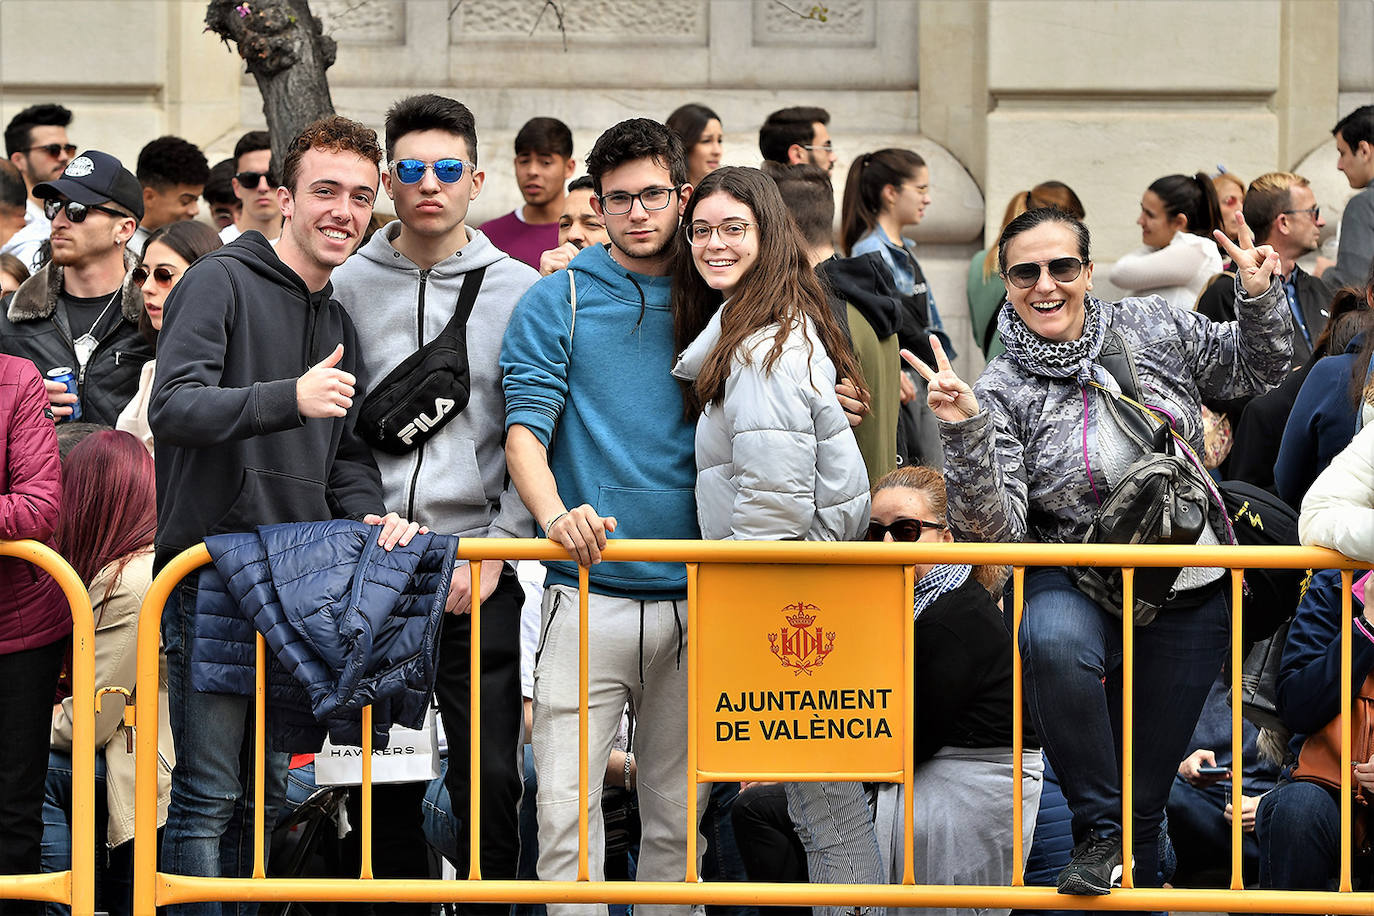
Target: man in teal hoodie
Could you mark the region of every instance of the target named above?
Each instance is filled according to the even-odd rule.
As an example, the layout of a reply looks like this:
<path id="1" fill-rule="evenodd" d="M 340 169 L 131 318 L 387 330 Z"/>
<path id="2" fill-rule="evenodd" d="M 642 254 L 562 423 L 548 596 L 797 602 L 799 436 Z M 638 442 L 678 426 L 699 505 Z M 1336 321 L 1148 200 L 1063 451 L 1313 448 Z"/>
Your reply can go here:
<path id="1" fill-rule="evenodd" d="M 462 102 L 426 93 L 402 99 L 389 110 L 385 126 L 388 167 L 381 179 L 399 218 L 375 233 L 367 245 L 334 272 L 335 293 L 353 319 L 373 389 L 414 352 L 436 339 L 453 316 L 463 292 L 476 283 L 476 295 L 465 324 L 465 347 L 471 387 L 467 405 L 444 421 L 433 437 L 400 455 L 375 450 L 387 505 L 404 506 L 417 521 L 433 530 L 462 537 L 530 537 L 534 531 L 530 516 L 509 482 L 504 457 L 505 409 L 498 364 L 502 338 L 515 304 L 537 278 L 536 270 L 505 255 L 484 234 L 465 225 L 469 203 L 479 195 L 484 175 L 478 168 L 474 115 Z M 519 751 L 523 720 L 520 679 L 519 620 L 524 594 L 512 566 L 489 559 L 481 563 L 481 870 L 484 878 L 515 878 L 519 859 L 518 813 L 521 791 Z M 468 563 L 456 566 L 442 631 L 435 692 L 449 742 L 448 791 L 455 813 L 466 824 L 470 798 L 471 580 Z M 392 795 L 379 811 L 385 824 L 410 824 L 412 832 L 397 831 L 375 849 L 379 877 L 425 876 L 427 861 L 417 826 L 425 785 L 378 787 Z M 461 912 L 505 913 L 508 906 L 469 904 Z M 452 839 L 461 856 L 468 854 L 466 828 Z M 467 873 L 467 861 L 458 861 L 459 874 Z"/>
<path id="2" fill-rule="evenodd" d="M 501 361 L 506 399 L 507 464 L 521 497 L 548 537 L 566 547 L 574 561 L 590 566 L 589 637 L 596 647 L 589 676 L 590 773 L 602 773 L 626 700 L 635 708 L 635 753 L 625 766 L 627 787 L 636 760 L 642 835 L 637 871 L 639 880 L 681 881 L 686 850 L 686 572 L 681 564 L 599 562 L 608 537 L 696 539 L 694 428 L 684 418 L 682 393 L 670 373 L 675 354 L 669 273 L 679 240 L 678 222 L 691 191 L 680 141 L 660 123 L 636 118 L 616 125 L 601 135 L 585 163 L 594 184 L 593 206 L 604 219 L 611 243 L 585 248 L 566 268 L 539 280 L 519 303 L 507 329 Z M 538 801 L 539 878 L 572 881 L 577 875 L 578 809 L 578 638 L 577 565 L 568 561 L 548 563 L 539 649 L 536 657 L 532 741 L 539 780 Z M 604 832 L 599 803 L 600 786 L 588 786 L 591 879 L 603 878 Z M 550 915 L 605 913 L 604 905 L 549 904 Z M 688 906 L 643 906 L 647 914 L 686 914 Z M 704 811 L 707 791 L 700 787 L 697 811 Z"/>

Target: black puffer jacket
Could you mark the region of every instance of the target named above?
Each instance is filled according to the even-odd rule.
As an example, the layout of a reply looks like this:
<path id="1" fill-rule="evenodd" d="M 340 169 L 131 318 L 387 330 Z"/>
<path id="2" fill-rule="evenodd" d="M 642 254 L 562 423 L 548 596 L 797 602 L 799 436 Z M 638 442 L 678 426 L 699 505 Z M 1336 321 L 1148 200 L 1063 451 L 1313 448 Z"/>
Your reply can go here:
<path id="1" fill-rule="evenodd" d="M 142 292 L 127 273 L 121 287 L 120 320 L 102 336 L 91 356 L 79 388 L 83 421 L 114 426 L 120 413 L 136 393 L 142 366 L 153 357 L 153 347 L 140 335 L 137 324 L 143 308 Z M 30 359 L 44 375 L 51 369 L 64 366 L 76 369 L 79 365 L 70 336 L 55 318 L 58 295 L 62 288 L 62 268 L 49 262 L 11 295 L 0 310 L 0 352 Z M 126 268 L 132 270 L 138 259 L 126 252 Z"/>

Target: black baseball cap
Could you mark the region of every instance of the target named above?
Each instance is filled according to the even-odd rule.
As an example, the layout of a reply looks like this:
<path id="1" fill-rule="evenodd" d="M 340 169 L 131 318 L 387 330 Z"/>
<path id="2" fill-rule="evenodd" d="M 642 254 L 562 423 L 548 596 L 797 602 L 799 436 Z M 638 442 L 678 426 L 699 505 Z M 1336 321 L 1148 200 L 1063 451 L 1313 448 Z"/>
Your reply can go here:
<path id="1" fill-rule="evenodd" d="M 37 184 L 33 189 L 34 196 L 41 199 L 64 197 L 76 202 L 89 205 L 107 202 L 113 202 L 129 210 L 137 219 L 142 220 L 144 213 L 141 183 L 114 156 L 97 150 L 87 150 L 70 161 L 59 179 Z"/>

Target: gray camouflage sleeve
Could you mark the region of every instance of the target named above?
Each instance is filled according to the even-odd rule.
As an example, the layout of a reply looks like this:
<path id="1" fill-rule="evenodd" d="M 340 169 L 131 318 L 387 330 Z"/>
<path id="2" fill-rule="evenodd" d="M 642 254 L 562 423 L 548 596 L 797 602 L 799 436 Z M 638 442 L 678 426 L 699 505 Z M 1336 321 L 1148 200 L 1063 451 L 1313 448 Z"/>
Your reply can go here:
<path id="1" fill-rule="evenodd" d="M 1021 443 L 1010 433 L 1005 415 L 995 406 L 987 391 L 979 390 L 976 397 L 985 405 L 980 413 L 966 420 L 956 422 L 938 421 L 944 449 L 948 523 L 956 540 L 1010 542 L 1023 540 L 1026 532 L 1027 487 Z"/>
<path id="2" fill-rule="evenodd" d="M 1275 387 L 1286 377 L 1292 358 L 1292 321 L 1282 286 L 1277 279 L 1266 292 L 1256 297 L 1248 297 L 1237 279 L 1235 292 L 1237 320 L 1233 322 L 1212 322 L 1196 312 L 1174 308 L 1169 311 L 1175 322 L 1199 390 L 1206 396 L 1217 398 L 1233 398 L 1263 393 Z"/>

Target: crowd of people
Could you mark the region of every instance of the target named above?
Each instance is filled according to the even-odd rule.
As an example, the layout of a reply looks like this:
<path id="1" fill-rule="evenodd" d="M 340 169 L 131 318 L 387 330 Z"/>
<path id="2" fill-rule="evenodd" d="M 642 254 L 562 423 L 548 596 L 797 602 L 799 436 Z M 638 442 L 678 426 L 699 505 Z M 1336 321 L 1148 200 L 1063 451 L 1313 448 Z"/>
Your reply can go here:
<path id="1" fill-rule="evenodd" d="M 1312 260 L 1325 225 L 1309 180 L 1293 173 L 1164 175 L 1140 197 L 1141 248 L 1118 259 L 1109 276 L 1128 298 L 1099 300 L 1083 204 L 1068 184 L 1047 179 L 1009 200 L 1000 232 L 968 265 L 968 307 L 987 369 L 963 380 L 909 230 L 938 200 L 926 162 L 912 149 L 880 148 L 853 158 L 837 220 L 829 112 L 806 106 L 774 111 L 757 132 L 762 168 L 723 166 L 723 120 L 704 104 L 609 126 L 578 166 L 568 125 L 537 116 L 517 133 L 512 154 L 523 206 L 474 228 L 467 213 L 483 189 L 475 116 L 462 102 L 430 93 L 397 100 L 383 134 L 338 115 L 308 125 L 275 163 L 266 131 L 249 131 L 215 167 L 187 140 L 164 136 L 145 145 L 134 168 L 70 140 L 73 113 L 56 103 L 27 107 L 8 123 L 0 172 L 0 538 L 35 538 L 59 549 L 89 588 L 96 617 L 96 686 L 133 689 L 139 606 L 156 571 L 207 537 L 340 518 L 396 558 L 428 536 L 549 538 L 568 553 L 533 577 L 500 560 L 455 564 L 436 592 L 433 691 L 449 759 L 434 786 L 379 786 L 377 877 L 427 877 L 431 846 L 467 875 L 472 737 L 479 736 L 481 875 L 573 881 L 579 871 L 579 576 L 589 579 L 589 706 L 589 876 L 681 881 L 690 829 L 710 879 L 878 884 L 902 880 L 904 807 L 915 805 L 917 883 L 1007 885 L 1013 873 L 1012 782 L 1020 772 L 1026 873 L 1070 896 L 1108 894 L 1131 865 L 1136 886 L 1216 881 L 1234 814 L 1244 819 L 1248 880 L 1269 888 L 1326 888 L 1341 852 L 1339 785 L 1325 778 L 1339 704 L 1340 576 L 1319 572 L 1290 607 L 1277 694 L 1289 742 L 1250 735 L 1232 760 L 1222 667 L 1233 634 L 1224 569 L 1182 568 L 1136 578 L 1133 848 L 1122 850 L 1120 578 L 1065 566 L 1028 571 L 1019 639 L 1027 696 L 1023 735 L 1013 734 L 1011 598 L 1005 568 L 934 563 L 915 568 L 915 793 L 849 781 L 699 785 L 696 824 L 688 823 L 686 571 L 682 564 L 604 561 L 611 538 L 1018 542 L 1162 541 L 1213 547 L 1238 541 L 1226 489 L 1235 480 L 1261 488 L 1298 518 L 1303 540 L 1374 562 L 1374 105 L 1356 109 L 1332 129 L 1349 185 L 1336 261 Z M 159 868 L 180 875 L 251 874 L 252 830 L 291 816 L 287 773 L 321 745 L 307 728 L 269 728 L 262 813 L 253 811 L 252 646 L 218 579 L 188 576 L 161 616 Z M 0 599 L 0 875 L 64 869 L 70 859 L 72 718 L 68 608 L 52 579 L 2 559 Z M 133 747 L 118 711 L 97 717 L 98 910 L 130 913 Z M 1374 692 L 1374 585 L 1355 585 L 1356 718 Z M 1166 475 L 1173 511 L 1164 522 L 1133 512 L 1133 494 Z M 471 607 L 481 596 L 480 709 L 472 722 Z M 1374 748 L 1356 744 L 1356 790 L 1374 793 Z M 637 822 L 631 841 L 603 813 L 603 787 Z M 171 908 L 180 915 L 256 910 L 199 902 Z M 554 916 L 605 911 L 595 904 L 554 903 Z M 1229 792 L 1232 767 L 1244 767 L 1244 797 Z M 397 219 L 374 216 L 384 191 Z"/>

